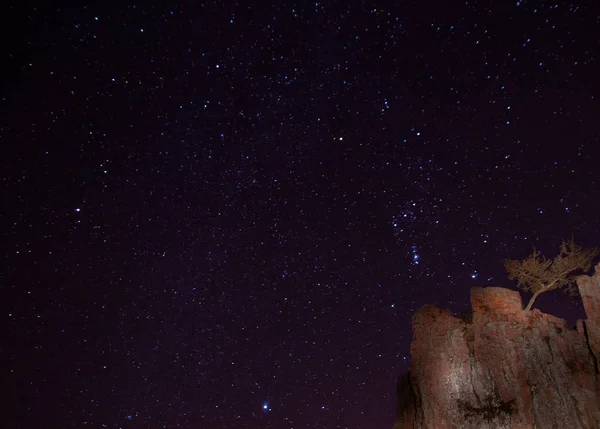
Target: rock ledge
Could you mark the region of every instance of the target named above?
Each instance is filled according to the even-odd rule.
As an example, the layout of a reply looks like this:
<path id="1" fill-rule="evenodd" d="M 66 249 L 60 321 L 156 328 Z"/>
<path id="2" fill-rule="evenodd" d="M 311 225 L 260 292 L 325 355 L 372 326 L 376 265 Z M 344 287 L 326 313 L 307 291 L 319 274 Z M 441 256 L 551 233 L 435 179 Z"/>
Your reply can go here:
<path id="1" fill-rule="evenodd" d="M 568 329 L 564 320 L 536 310 L 524 312 L 520 292 L 499 287 L 475 288 L 471 289 L 472 318 L 459 318 L 446 311 L 433 306 L 423 307 L 413 318 L 412 366 L 410 372 L 399 378 L 397 416 L 393 429 L 600 429 L 600 376 L 598 368 L 600 360 L 600 263 L 592 276 L 580 276 L 577 281 L 587 317 L 585 321 L 578 320 L 576 330 Z"/>

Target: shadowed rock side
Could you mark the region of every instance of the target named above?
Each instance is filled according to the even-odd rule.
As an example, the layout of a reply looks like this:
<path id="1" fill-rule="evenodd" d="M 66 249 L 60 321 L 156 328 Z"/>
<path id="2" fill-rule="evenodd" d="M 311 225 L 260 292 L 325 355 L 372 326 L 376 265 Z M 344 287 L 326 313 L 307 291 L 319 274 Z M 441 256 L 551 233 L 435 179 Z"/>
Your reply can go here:
<path id="1" fill-rule="evenodd" d="M 593 277 L 581 276 L 578 282 L 587 316 L 587 321 L 578 321 L 575 331 L 568 329 L 564 320 L 536 310 L 524 313 L 521 297 L 518 291 L 495 287 L 471 289 L 472 318 L 457 318 L 447 311 L 431 306 L 423 307 L 413 318 L 412 368 L 410 372 L 398 379 L 398 407 L 395 429 L 600 429 L 600 376 L 598 372 L 600 353 L 600 263 Z"/>

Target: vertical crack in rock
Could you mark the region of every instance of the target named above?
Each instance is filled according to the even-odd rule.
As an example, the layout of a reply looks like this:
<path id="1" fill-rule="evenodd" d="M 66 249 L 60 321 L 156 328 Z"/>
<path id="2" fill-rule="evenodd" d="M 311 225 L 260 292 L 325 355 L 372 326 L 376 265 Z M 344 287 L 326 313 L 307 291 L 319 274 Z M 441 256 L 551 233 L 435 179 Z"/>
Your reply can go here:
<path id="1" fill-rule="evenodd" d="M 469 358 L 470 374 L 470 382 L 473 393 L 477 403 L 477 407 L 482 405 L 481 399 L 478 394 L 476 390 L 476 383 L 475 383 L 473 378 L 475 371 L 473 363 L 474 358 L 473 354 L 473 358 Z"/>
<path id="2" fill-rule="evenodd" d="M 529 387 L 528 385 L 530 394 L 532 407 L 533 427 L 534 429 L 537 428 L 536 421 L 536 416 L 537 414 L 535 409 L 536 399 L 535 394 L 536 388 L 535 384 L 530 384 Z"/>
<path id="3" fill-rule="evenodd" d="M 599 374 L 599 368 L 598 357 L 594 354 L 594 350 L 591 346 L 588 329 L 588 326 L 587 321 L 583 321 L 584 334 L 587 346 L 593 361 L 594 365 L 594 370 L 595 374 Z"/>
<path id="4" fill-rule="evenodd" d="M 417 420 L 416 416 L 420 415 L 418 408 L 418 404 L 417 403 L 418 399 L 409 372 L 409 376 L 407 378 L 408 385 L 411 396 L 412 394 L 413 401 L 413 405 L 415 418 L 413 419 L 412 426 L 413 427 L 409 429 L 416 429 L 417 421 Z"/>

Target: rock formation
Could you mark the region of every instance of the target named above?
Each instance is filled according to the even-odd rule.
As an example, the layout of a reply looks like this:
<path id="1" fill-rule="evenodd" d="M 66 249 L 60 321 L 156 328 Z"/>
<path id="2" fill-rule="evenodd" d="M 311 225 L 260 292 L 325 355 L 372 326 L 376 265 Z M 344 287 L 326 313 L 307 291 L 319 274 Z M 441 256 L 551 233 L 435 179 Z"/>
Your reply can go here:
<path id="1" fill-rule="evenodd" d="M 582 276 L 577 280 L 587 316 L 587 321 L 578 320 L 575 330 L 568 329 L 564 320 L 536 310 L 524 312 L 520 292 L 497 287 L 471 289 L 472 317 L 459 318 L 444 310 L 431 306 L 424 307 L 413 318 L 412 366 L 410 372 L 398 379 L 398 406 L 395 429 L 600 429 L 600 376 L 598 366 L 600 358 L 600 263 L 592 277 Z"/>

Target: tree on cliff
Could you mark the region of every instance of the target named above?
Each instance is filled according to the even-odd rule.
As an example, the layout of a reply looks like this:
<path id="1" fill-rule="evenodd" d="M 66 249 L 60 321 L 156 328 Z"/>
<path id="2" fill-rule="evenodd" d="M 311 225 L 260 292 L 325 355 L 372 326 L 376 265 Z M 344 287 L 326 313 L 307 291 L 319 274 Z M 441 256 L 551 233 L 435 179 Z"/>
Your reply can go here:
<path id="1" fill-rule="evenodd" d="M 576 292 L 575 279 L 577 275 L 590 270 L 593 260 L 599 253 L 598 249 L 583 250 L 571 238 L 570 242 L 562 241 L 559 254 L 553 259 L 547 259 L 534 249 L 532 254 L 522 261 L 512 260 L 506 260 L 504 266 L 508 273 L 508 279 L 517 281 L 517 286 L 525 291 L 532 291 L 533 295 L 524 311 L 529 311 L 537 297 L 544 292 L 565 287 L 571 293 Z"/>

